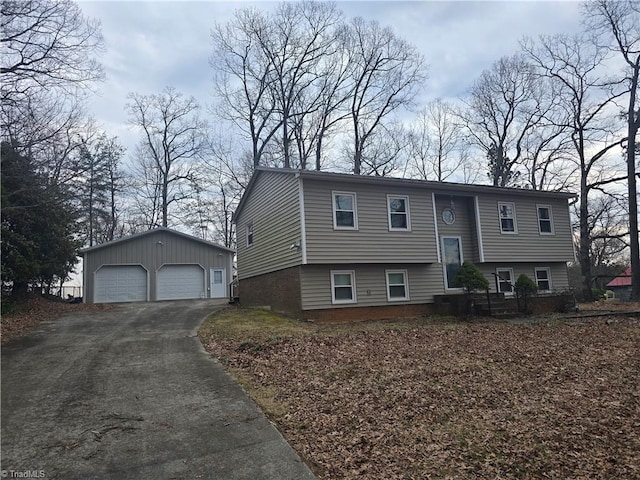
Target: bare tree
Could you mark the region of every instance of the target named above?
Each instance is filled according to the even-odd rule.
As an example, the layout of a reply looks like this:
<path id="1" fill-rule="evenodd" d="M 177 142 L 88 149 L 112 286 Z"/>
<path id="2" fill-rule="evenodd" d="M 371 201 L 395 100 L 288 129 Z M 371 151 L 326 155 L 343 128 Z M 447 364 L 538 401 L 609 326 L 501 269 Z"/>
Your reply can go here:
<path id="1" fill-rule="evenodd" d="M 381 126 L 384 119 L 401 108 L 410 106 L 419 88 L 426 77 L 424 60 L 415 47 L 396 36 L 390 28 L 383 28 L 376 22 L 368 22 L 357 16 L 351 22 L 350 49 L 353 53 L 353 64 L 352 80 L 354 84 L 350 105 L 350 115 L 352 124 L 353 146 L 353 172 L 360 175 L 366 148 L 370 143 L 370 139 Z"/>
<path id="2" fill-rule="evenodd" d="M 456 118 L 453 106 L 440 98 L 430 102 L 419 112 L 416 120 L 409 132 L 409 147 L 410 165 L 418 178 L 426 180 L 447 181 L 468 159 L 468 151 L 466 142 L 459 127 L 456 123 Z"/>
<path id="3" fill-rule="evenodd" d="M 519 183 L 521 171 L 517 168 L 523 162 L 524 152 L 524 140 L 533 129 L 541 126 L 552 107 L 551 96 L 547 95 L 543 80 L 537 75 L 533 66 L 520 53 L 509 57 L 504 57 L 495 63 L 490 70 L 485 70 L 470 90 L 469 100 L 465 101 L 467 108 L 462 113 L 461 118 L 472 142 L 488 157 L 488 176 L 494 186 L 509 186 Z"/>
<path id="4" fill-rule="evenodd" d="M 137 162 L 141 179 L 146 183 L 147 195 L 151 201 L 152 211 L 158 212 L 159 218 L 152 218 L 153 223 L 149 223 L 150 228 L 156 221 L 160 221 L 162 226 L 168 226 L 169 209 L 172 204 L 178 204 L 189 197 L 194 178 L 194 168 L 200 160 L 206 146 L 206 131 L 207 125 L 198 115 L 199 106 L 193 97 L 186 98 L 172 87 L 167 87 L 160 94 L 154 95 L 129 94 L 127 108 L 131 125 L 140 129 L 143 137 L 137 149 Z"/>
<path id="5" fill-rule="evenodd" d="M 578 211 L 580 238 L 579 257 L 582 279 L 582 294 L 585 299 L 592 299 L 591 285 L 592 281 L 590 251 L 589 218 L 590 212 L 589 195 L 625 178 L 608 159 L 623 142 L 618 134 L 619 123 L 616 118 L 615 102 L 624 93 L 605 79 L 606 51 L 587 42 L 585 38 L 580 36 L 571 37 L 559 35 L 551 37 L 542 37 L 537 45 L 530 40 L 522 41 L 523 48 L 540 73 L 553 82 L 555 94 L 564 120 L 559 125 L 568 129 L 572 145 L 572 158 L 578 168 L 580 192 L 580 198 Z"/>
<path id="6" fill-rule="evenodd" d="M 341 125 L 345 126 L 339 133 L 342 138 L 353 137 L 352 158 L 359 173 L 365 146 L 377 144 L 372 138 L 377 129 L 382 129 L 383 119 L 390 126 L 390 114 L 410 105 L 424 76 L 424 62 L 416 49 L 397 37 L 390 29 L 384 29 L 376 23 L 355 19 L 348 25 L 334 3 L 304 1 L 280 3 L 269 15 L 250 8 L 237 11 L 233 20 L 225 25 L 217 25 L 213 31 L 214 49 L 211 64 L 217 71 L 216 88 L 221 100 L 218 114 L 235 123 L 250 140 L 254 165 L 273 164 L 297 168 L 309 168 L 314 154 L 316 171 L 322 168 L 326 147 Z M 350 120 L 352 128 L 345 124 Z"/>
<path id="7" fill-rule="evenodd" d="M 277 106 L 276 110 L 280 120 L 281 136 L 280 144 L 282 148 L 284 167 L 289 169 L 292 165 L 291 156 L 291 145 L 295 123 L 301 123 L 303 118 L 319 108 L 319 100 L 323 97 L 313 90 L 322 75 L 323 60 L 334 53 L 336 46 L 334 40 L 334 29 L 341 21 L 341 12 L 331 3 L 305 1 L 293 3 L 287 2 L 279 4 L 272 19 L 268 36 L 259 37 L 260 45 L 272 67 L 270 87 Z"/>
<path id="8" fill-rule="evenodd" d="M 589 209 L 588 226 L 590 239 L 589 244 L 589 254 L 591 262 L 591 288 L 604 288 L 605 284 L 627 267 L 623 266 L 617 273 L 611 274 L 612 266 L 627 265 L 625 254 L 628 250 L 628 244 L 625 240 L 628 236 L 628 213 L 626 209 L 628 202 L 623 195 L 598 194 L 589 200 Z M 577 253 L 581 249 L 579 240 L 575 246 Z M 575 203 L 572 208 L 579 209 L 579 204 Z M 578 217 L 579 211 L 574 211 L 575 216 Z"/>
<path id="9" fill-rule="evenodd" d="M 522 140 L 523 155 L 521 165 L 526 175 L 522 178 L 522 186 L 536 190 L 569 190 L 575 187 L 575 180 L 578 168 L 571 156 L 572 145 L 565 126 L 561 124 L 545 123 L 537 126 L 526 133 Z"/>
<path id="10" fill-rule="evenodd" d="M 3 0 L 1 4 L 2 15 L 0 44 L 2 45 L 0 76 L 2 83 L 2 101 L 12 101 L 18 95 L 29 95 L 30 90 L 55 89 L 74 95 L 86 88 L 89 82 L 103 79 L 103 71 L 101 65 L 92 57 L 102 46 L 102 37 L 99 22 L 84 18 L 79 7 L 70 0 L 51 1 L 45 0 L 7 1 Z"/>
<path id="11" fill-rule="evenodd" d="M 626 104 L 626 127 L 627 131 L 626 148 L 627 177 L 629 208 L 629 226 L 632 280 L 632 296 L 634 300 L 640 301 L 640 251 L 638 229 L 638 220 L 636 166 L 638 151 L 637 137 L 640 126 L 640 100 L 638 100 L 640 73 L 640 5 L 637 1 L 629 0 L 618 1 L 604 0 L 585 3 L 586 27 L 596 35 L 596 42 L 620 56 L 624 62 L 624 80 L 628 87 L 628 98 Z"/>
<path id="12" fill-rule="evenodd" d="M 217 94 L 221 101 L 217 109 L 217 113 L 237 126 L 250 138 L 253 164 L 258 167 L 270 141 L 280 127 L 280 121 L 276 117 L 276 100 L 272 94 L 271 83 L 273 76 L 273 66 L 261 47 L 259 39 L 269 36 L 270 28 L 269 21 L 259 9 L 246 9 L 236 10 L 233 20 L 223 25 L 217 24 L 211 33 L 214 46 L 214 52 L 209 63 L 215 70 L 214 82 Z"/>
<path id="13" fill-rule="evenodd" d="M 401 124 L 397 123 L 386 124 L 382 123 L 367 138 L 367 142 L 363 149 L 361 159 L 361 174 L 365 175 L 384 176 L 398 175 L 400 172 L 405 171 L 407 162 L 406 153 L 408 146 L 408 139 L 407 134 Z"/>
<path id="14" fill-rule="evenodd" d="M 249 8 L 237 11 L 233 20 L 225 25 L 217 25 L 213 31 L 214 49 L 210 64 L 217 70 L 216 89 L 223 102 L 217 112 L 237 125 L 251 138 L 254 167 L 264 162 L 264 156 L 272 154 L 282 159 L 282 165 L 287 168 L 294 166 L 305 168 L 315 149 L 317 161 L 322 137 L 328 134 L 333 120 L 326 120 L 344 100 L 339 100 L 345 80 L 344 67 L 348 62 L 341 64 L 336 60 L 343 52 L 341 40 L 343 27 L 342 13 L 332 3 L 303 1 L 279 3 L 275 10 L 268 14 Z"/>
<path id="15" fill-rule="evenodd" d="M 193 229 L 202 231 L 203 235 L 230 248 L 235 248 L 235 235 L 234 226 L 231 221 L 232 215 L 249 182 L 253 172 L 253 166 L 250 153 L 239 154 L 242 150 L 233 140 L 220 131 L 211 136 L 209 149 L 210 153 L 203 161 L 206 167 L 200 170 L 201 181 L 199 185 L 206 185 L 206 189 L 202 190 L 200 199 L 195 199 L 203 209 L 198 212 L 198 219 L 192 219 Z"/>
<path id="16" fill-rule="evenodd" d="M 3 0 L 1 4 L 0 37 L 0 94 L 2 106 L 2 137 L 20 151 L 33 158 L 32 147 L 57 135 L 78 119 L 78 101 L 87 93 L 92 81 L 104 79 L 102 67 L 93 56 L 102 49 L 102 38 L 99 21 L 84 18 L 79 7 L 73 1 L 31 0 L 11 1 Z"/>

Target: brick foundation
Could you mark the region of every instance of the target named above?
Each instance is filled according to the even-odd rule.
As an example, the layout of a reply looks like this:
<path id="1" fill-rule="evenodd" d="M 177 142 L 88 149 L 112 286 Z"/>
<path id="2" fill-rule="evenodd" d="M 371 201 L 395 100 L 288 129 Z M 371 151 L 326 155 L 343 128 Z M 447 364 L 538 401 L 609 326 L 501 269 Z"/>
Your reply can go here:
<path id="1" fill-rule="evenodd" d="M 433 313 L 432 304 L 410 304 L 406 305 L 396 305 L 357 307 L 336 308 L 316 310 L 306 310 L 302 312 L 302 317 L 306 320 L 310 320 L 322 323 L 338 323 L 395 318 L 424 316 Z"/>
<path id="2" fill-rule="evenodd" d="M 239 283 L 239 303 L 243 306 L 253 307 L 260 306 L 268 307 L 275 312 L 282 313 L 297 318 L 302 317 L 301 300 L 300 277 L 300 267 L 294 267 L 240 280 Z"/>

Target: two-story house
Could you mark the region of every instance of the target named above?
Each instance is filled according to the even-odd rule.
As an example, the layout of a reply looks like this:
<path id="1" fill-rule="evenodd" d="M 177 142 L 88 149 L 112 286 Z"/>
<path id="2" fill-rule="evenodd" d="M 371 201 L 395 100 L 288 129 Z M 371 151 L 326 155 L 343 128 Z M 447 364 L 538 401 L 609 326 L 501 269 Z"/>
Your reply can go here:
<path id="1" fill-rule="evenodd" d="M 426 314 L 436 295 L 460 292 L 451 282 L 463 261 L 472 261 L 490 281 L 492 291 L 512 293 L 512 285 L 520 274 L 526 274 L 536 282 L 541 293 L 568 289 L 567 262 L 574 258 L 568 203 L 573 194 L 496 187 L 309 171 L 257 168 L 234 215 L 237 234 L 237 262 L 241 305 L 264 306 L 304 319 L 343 320 Z"/>

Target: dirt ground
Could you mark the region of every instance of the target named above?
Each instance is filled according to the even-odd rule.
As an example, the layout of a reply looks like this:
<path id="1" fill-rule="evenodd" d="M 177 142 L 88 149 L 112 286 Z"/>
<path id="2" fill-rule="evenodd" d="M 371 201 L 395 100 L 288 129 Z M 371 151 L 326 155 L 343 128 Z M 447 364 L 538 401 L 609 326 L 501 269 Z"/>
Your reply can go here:
<path id="1" fill-rule="evenodd" d="M 640 479 L 640 316 L 640 304 L 621 304 L 622 315 L 564 319 L 549 317 L 514 323 L 477 320 L 472 323 L 427 319 L 381 325 L 328 328 L 314 326 L 285 328 L 282 334 L 270 326 L 261 335 L 255 326 L 238 337 L 207 329 L 200 332 L 205 347 L 242 380 L 287 439 L 321 479 L 372 479 L 487 478 Z M 592 304 L 582 312 L 606 312 L 614 307 Z"/>

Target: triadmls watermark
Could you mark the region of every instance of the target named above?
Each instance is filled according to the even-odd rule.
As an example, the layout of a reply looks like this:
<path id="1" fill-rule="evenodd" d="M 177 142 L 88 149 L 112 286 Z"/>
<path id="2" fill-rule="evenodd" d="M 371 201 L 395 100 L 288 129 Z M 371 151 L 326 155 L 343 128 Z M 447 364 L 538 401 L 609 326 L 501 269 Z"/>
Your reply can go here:
<path id="1" fill-rule="evenodd" d="M 0 470 L 0 478 L 19 479 L 37 479 L 46 478 L 46 474 L 44 470 L 15 470 L 10 469 L 6 470 Z"/>

